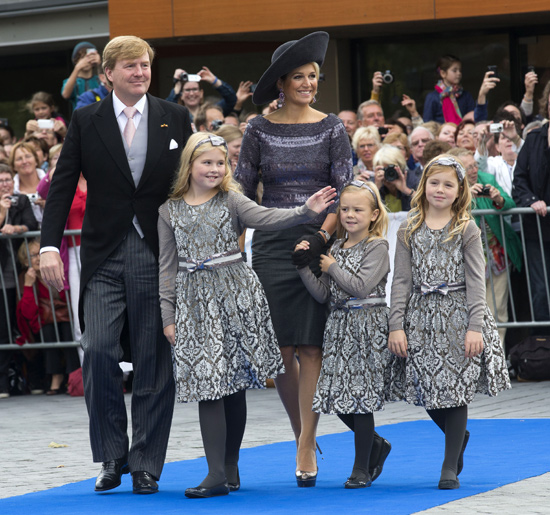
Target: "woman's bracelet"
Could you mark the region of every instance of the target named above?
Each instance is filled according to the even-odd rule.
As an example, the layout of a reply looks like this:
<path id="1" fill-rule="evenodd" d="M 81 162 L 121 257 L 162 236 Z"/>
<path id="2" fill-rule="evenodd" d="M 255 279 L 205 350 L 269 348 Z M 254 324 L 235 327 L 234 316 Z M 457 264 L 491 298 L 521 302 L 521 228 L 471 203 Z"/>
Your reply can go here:
<path id="1" fill-rule="evenodd" d="M 319 229 L 319 231 L 318 232 L 322 234 L 325 239 L 325 242 L 328 242 L 330 240 L 331 236 L 327 231 L 323 229 Z"/>
<path id="2" fill-rule="evenodd" d="M 212 84 L 213 87 L 216 87 L 216 83 L 217 84 L 219 80 L 216 76 L 215 79 Z"/>

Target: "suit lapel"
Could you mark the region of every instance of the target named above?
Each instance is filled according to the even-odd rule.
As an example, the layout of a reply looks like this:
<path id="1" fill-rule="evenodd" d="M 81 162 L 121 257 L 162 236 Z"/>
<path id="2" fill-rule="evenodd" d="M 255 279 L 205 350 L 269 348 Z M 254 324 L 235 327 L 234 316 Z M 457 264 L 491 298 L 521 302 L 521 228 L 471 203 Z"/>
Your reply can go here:
<path id="1" fill-rule="evenodd" d="M 145 183 L 154 170 L 164 148 L 168 148 L 168 143 L 169 127 L 171 119 L 170 114 L 166 112 L 156 98 L 147 93 L 149 105 L 148 126 L 148 138 L 146 159 L 142 175 L 138 185 L 138 189 Z"/>
<path id="2" fill-rule="evenodd" d="M 92 116 L 92 121 L 98 133 L 100 138 L 114 161 L 127 180 L 134 186 L 134 182 L 132 177 L 119 128 L 118 123 L 115 117 L 112 98 L 112 92 L 99 104 L 97 112 Z"/>

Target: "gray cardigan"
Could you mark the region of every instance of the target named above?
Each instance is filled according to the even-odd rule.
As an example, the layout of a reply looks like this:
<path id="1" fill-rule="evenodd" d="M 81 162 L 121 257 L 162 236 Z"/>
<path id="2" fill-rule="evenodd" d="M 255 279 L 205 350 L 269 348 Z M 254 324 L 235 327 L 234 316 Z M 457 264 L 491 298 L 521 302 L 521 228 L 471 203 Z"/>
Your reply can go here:
<path id="1" fill-rule="evenodd" d="M 336 263 L 331 264 L 327 273 L 323 273 L 318 279 L 308 266 L 297 270 L 311 295 L 320 303 L 326 303 L 330 297 L 330 279 L 334 280 L 339 286 L 353 297 L 360 298 L 366 298 L 381 281 L 386 282 L 390 268 L 388 250 L 388 242 L 384 239 L 376 239 L 366 244 L 360 267 L 357 273 L 352 274 L 344 270 Z M 339 240 L 335 244 L 342 244 L 344 240 Z"/>
<path id="2" fill-rule="evenodd" d="M 485 297 L 486 293 L 485 280 L 485 260 L 480 237 L 480 231 L 475 222 L 470 221 L 464 231 L 462 244 L 464 259 L 467 307 L 469 312 L 469 321 L 468 330 L 477 332 L 481 332 L 486 302 Z M 407 222 L 405 220 L 397 233 L 397 242 L 394 265 L 395 269 L 391 292 L 391 306 L 389 324 L 389 331 L 404 330 L 404 315 L 412 290 L 413 285 L 412 278 L 411 249 L 406 245 L 404 235 Z"/>
<path id="3" fill-rule="evenodd" d="M 230 191 L 226 194 L 227 202 L 233 224 L 237 237 L 241 235 L 245 228 L 259 229 L 269 231 L 281 230 L 296 225 L 301 224 L 317 216 L 317 213 L 307 208 L 305 204 L 299 208 L 289 209 L 267 208 L 257 204 L 240 193 Z M 170 218 L 168 202 L 184 202 L 183 200 L 177 201 L 169 200 L 159 207 L 158 229 L 159 239 L 159 290 L 163 327 L 175 323 L 175 315 L 176 295 L 175 286 L 178 269 L 178 257 L 175 237 Z M 208 256 L 191 256 L 195 258 L 206 257 Z"/>

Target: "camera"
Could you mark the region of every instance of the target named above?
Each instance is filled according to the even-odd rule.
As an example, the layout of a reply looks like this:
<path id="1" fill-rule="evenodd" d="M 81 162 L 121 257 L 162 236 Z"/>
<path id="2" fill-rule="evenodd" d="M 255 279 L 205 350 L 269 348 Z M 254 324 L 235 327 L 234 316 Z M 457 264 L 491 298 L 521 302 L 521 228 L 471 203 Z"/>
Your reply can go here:
<path id="1" fill-rule="evenodd" d="M 489 129 L 490 133 L 497 134 L 502 132 L 503 130 L 503 124 L 501 123 L 492 123 L 491 125 L 490 123 Z"/>
<path id="2" fill-rule="evenodd" d="M 399 174 L 396 165 L 391 164 L 391 165 L 386 166 L 384 169 L 384 180 L 391 182 L 396 180 L 399 178 Z"/>
<path id="3" fill-rule="evenodd" d="M 27 196 L 30 202 L 34 203 L 40 198 L 37 192 L 32 194 L 27 194 Z"/>
<path id="4" fill-rule="evenodd" d="M 256 83 L 255 83 L 251 85 L 249 89 L 250 92 L 253 93 L 255 92 L 257 85 Z"/>
<path id="5" fill-rule="evenodd" d="M 394 77 L 391 71 L 390 70 L 386 70 L 382 75 L 383 80 L 385 84 L 389 84 L 393 83 L 394 79 Z"/>
<path id="6" fill-rule="evenodd" d="M 499 78 L 498 71 L 498 66 L 494 65 L 489 65 L 487 68 L 489 72 L 493 72 L 492 78 Z"/>
<path id="7" fill-rule="evenodd" d="M 388 134 L 389 130 L 388 128 L 384 127 L 378 127 L 377 129 L 379 134 L 382 139 Z"/>
<path id="8" fill-rule="evenodd" d="M 11 206 L 17 206 L 19 201 L 19 198 L 16 196 L 12 196 L 8 197 L 10 200 Z"/>
<path id="9" fill-rule="evenodd" d="M 478 196 L 489 197 L 490 195 L 490 187 L 488 186 L 484 186 L 478 195 Z"/>
<path id="10" fill-rule="evenodd" d="M 535 72 L 535 66 L 531 65 L 528 65 L 527 67 L 527 71 L 528 73 L 531 72 Z"/>
<path id="11" fill-rule="evenodd" d="M 173 79 L 174 83 L 181 82 L 185 83 L 188 82 L 200 82 L 201 80 L 201 76 L 197 74 L 189 74 L 185 72 L 182 72 L 179 76 L 179 78 L 175 78 Z"/>
<path id="12" fill-rule="evenodd" d="M 38 128 L 42 130 L 47 129 L 45 130 L 53 129 L 54 127 L 54 121 L 50 119 L 39 119 L 38 121 L 37 119 Z"/>
<path id="13" fill-rule="evenodd" d="M 214 132 L 218 130 L 224 123 L 224 121 L 222 120 L 213 120 L 210 125 L 211 125 L 211 130 Z"/>

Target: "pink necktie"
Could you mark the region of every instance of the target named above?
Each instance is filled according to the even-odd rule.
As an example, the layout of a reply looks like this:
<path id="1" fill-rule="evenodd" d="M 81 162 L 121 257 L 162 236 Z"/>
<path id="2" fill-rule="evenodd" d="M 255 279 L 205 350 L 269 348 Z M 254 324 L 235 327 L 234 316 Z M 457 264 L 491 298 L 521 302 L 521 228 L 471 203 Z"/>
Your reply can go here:
<path id="1" fill-rule="evenodd" d="M 132 141 L 136 131 L 136 128 L 134 123 L 133 118 L 137 110 L 134 106 L 124 108 L 123 112 L 127 116 L 128 120 L 124 129 L 123 135 L 129 147 L 131 147 Z"/>

